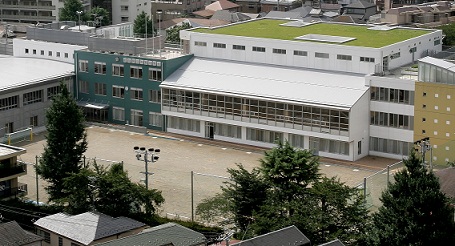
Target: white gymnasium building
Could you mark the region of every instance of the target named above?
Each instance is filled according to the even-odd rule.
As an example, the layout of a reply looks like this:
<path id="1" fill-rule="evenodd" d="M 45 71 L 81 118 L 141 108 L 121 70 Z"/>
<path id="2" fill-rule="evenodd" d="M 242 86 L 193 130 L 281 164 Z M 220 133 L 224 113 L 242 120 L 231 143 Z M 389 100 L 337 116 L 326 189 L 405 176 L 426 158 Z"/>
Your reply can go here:
<path id="1" fill-rule="evenodd" d="M 180 35 L 187 52 L 194 54 L 193 58 L 162 82 L 162 114 L 167 116 L 167 131 L 182 134 L 267 147 L 272 147 L 277 139 L 290 141 L 293 146 L 309 149 L 321 156 L 353 161 L 368 155 L 382 156 L 400 159 L 408 154 L 413 142 L 414 88 L 415 78 L 412 71 L 405 73 L 399 68 L 413 63 L 422 57 L 442 51 L 442 31 L 435 30 L 337 23 L 306 23 L 290 20 L 261 19 L 209 29 L 201 28 L 182 31 Z"/>

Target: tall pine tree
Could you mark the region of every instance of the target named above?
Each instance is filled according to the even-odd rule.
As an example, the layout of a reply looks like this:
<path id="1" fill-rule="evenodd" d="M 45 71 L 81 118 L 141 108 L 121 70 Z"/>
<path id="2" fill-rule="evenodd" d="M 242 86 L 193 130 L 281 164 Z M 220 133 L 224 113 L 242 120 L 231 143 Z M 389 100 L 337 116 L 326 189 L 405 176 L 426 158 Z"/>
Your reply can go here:
<path id="1" fill-rule="evenodd" d="M 87 148 L 86 134 L 84 125 L 85 119 L 83 113 L 74 100 L 65 84 L 61 83 L 61 93 L 53 97 L 52 104 L 46 112 L 47 124 L 46 122 L 47 136 L 46 134 L 47 144 L 45 147 L 37 169 L 38 174 L 44 179 L 49 182 L 49 186 L 46 188 L 49 194 L 49 201 L 57 201 L 65 196 L 65 191 L 63 183 L 65 178 L 74 173 L 78 173 L 82 168 L 81 159 Z"/>
<path id="2" fill-rule="evenodd" d="M 408 159 L 403 161 L 407 169 L 402 170 L 395 175 L 395 183 L 389 185 L 389 188 L 383 192 L 381 199 L 383 205 L 373 217 L 373 227 L 368 235 L 369 245 L 455 245 L 454 237 L 455 233 L 454 216 L 454 209 L 450 205 L 448 199 L 440 190 L 440 186 L 437 178 L 432 171 L 428 171 L 422 164 L 421 159 L 413 152 Z"/>

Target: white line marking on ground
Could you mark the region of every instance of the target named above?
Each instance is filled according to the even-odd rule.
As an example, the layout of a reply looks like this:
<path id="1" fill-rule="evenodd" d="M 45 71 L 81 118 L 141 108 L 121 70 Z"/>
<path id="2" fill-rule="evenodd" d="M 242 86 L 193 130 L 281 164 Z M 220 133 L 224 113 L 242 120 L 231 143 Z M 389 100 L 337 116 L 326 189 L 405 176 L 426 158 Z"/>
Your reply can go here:
<path id="1" fill-rule="evenodd" d="M 360 170 L 358 169 L 353 169 L 354 172 L 358 172 Z"/>
<path id="2" fill-rule="evenodd" d="M 329 167 L 332 165 L 327 164 L 324 166 Z"/>
<path id="3" fill-rule="evenodd" d="M 222 150 L 226 150 L 228 148 L 221 148 Z"/>
<path id="4" fill-rule="evenodd" d="M 246 152 L 247 154 L 251 154 L 253 152 Z"/>

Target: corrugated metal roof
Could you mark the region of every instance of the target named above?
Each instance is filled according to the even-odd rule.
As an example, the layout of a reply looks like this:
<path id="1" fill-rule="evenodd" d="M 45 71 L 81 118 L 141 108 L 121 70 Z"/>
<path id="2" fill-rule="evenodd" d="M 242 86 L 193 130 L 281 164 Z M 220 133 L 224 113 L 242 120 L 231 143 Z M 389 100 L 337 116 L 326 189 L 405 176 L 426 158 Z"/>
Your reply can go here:
<path id="1" fill-rule="evenodd" d="M 358 74 L 305 69 L 252 63 L 237 62 L 202 58 L 193 58 L 168 77 L 161 85 L 162 87 L 219 93 L 250 97 L 255 97 L 272 100 L 303 103 L 328 107 L 351 108 L 356 102 L 368 89 L 365 85 L 364 75 Z"/>
<path id="2" fill-rule="evenodd" d="M 0 91 L 24 85 L 36 83 L 40 81 L 54 79 L 64 77 L 74 73 L 74 66 L 73 64 L 44 59 L 26 58 L 7 56 L 0 56 L 0 67 L 1 71 L 0 82 Z"/>
<path id="3" fill-rule="evenodd" d="M 146 226 L 145 224 L 129 218 L 123 217 L 114 218 L 101 213 L 95 213 L 87 212 L 82 214 L 72 216 L 62 213 L 47 216 L 38 220 L 34 223 L 35 225 L 59 235 L 66 237 L 74 241 L 87 245 L 96 240 L 125 232 L 142 227 Z"/>

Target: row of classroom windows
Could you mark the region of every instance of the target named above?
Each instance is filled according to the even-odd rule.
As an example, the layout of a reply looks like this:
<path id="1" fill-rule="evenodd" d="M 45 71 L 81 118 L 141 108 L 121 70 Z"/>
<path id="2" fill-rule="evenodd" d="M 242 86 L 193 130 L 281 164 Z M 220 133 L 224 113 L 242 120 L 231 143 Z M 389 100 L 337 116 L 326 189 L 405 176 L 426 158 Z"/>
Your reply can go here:
<path id="1" fill-rule="evenodd" d="M 22 105 L 24 106 L 36 103 L 43 102 L 45 98 L 44 94 L 44 90 L 38 90 L 34 91 L 22 94 Z M 19 100 L 19 95 L 15 95 L 13 96 L 2 98 L 0 98 L 0 111 L 2 111 L 20 107 Z M 46 89 L 47 95 L 46 99 L 51 100 L 53 96 L 59 93 L 60 91 L 60 86 L 54 86 Z"/>
<path id="2" fill-rule="evenodd" d="M 125 95 L 126 87 L 117 85 L 112 85 L 110 89 L 111 89 L 111 96 L 115 98 L 125 99 Z M 143 101 L 144 99 L 144 94 L 143 89 L 133 87 L 128 89 L 129 91 L 131 101 L 132 100 Z M 108 92 L 106 83 L 94 83 L 93 91 L 95 95 L 103 96 L 107 96 Z M 148 90 L 148 102 L 161 103 L 161 90 Z M 79 92 L 86 94 L 90 93 L 90 85 L 88 81 L 79 80 Z"/>
<path id="3" fill-rule="evenodd" d="M 257 100 L 245 98 L 178 90 L 162 89 L 162 109 L 165 110 L 197 115 L 241 121 L 302 130 L 327 133 L 338 135 L 348 136 L 349 126 L 349 111 L 316 107 L 269 101 Z"/>
<path id="4" fill-rule="evenodd" d="M 320 58 L 329 59 L 331 54 L 320 52 L 315 52 L 313 57 Z M 352 55 L 337 54 L 337 59 L 340 60 L 352 61 Z M 293 50 L 293 56 L 308 56 L 308 51 L 298 50 Z M 280 54 L 284 55 L 288 53 L 286 49 L 272 48 L 272 53 L 276 54 Z M 367 62 L 374 63 L 376 58 L 369 57 L 359 57 L 359 62 Z M 266 52 L 266 47 L 252 46 L 251 49 L 254 52 Z M 239 50 L 243 51 L 247 49 L 245 45 L 232 45 L 232 50 Z M 213 48 L 226 49 L 227 45 L 223 43 L 213 43 Z M 207 42 L 195 41 L 193 45 L 197 46 L 207 47 Z"/>
<path id="5" fill-rule="evenodd" d="M 143 66 L 130 66 L 129 73 L 129 78 L 139 79 L 143 79 Z M 148 68 L 148 79 L 155 81 L 162 81 L 162 73 L 160 68 Z M 111 74 L 112 76 L 123 77 L 125 76 L 125 69 L 123 64 L 112 64 L 112 69 Z M 94 62 L 94 74 L 105 75 L 107 74 L 107 67 L 106 63 L 100 62 Z M 84 60 L 79 60 L 79 72 L 83 72 L 88 73 L 89 69 L 88 61 Z"/>
<path id="6" fill-rule="evenodd" d="M 324 139 L 320 138 L 310 137 L 310 141 L 309 148 L 318 151 L 343 155 L 349 155 L 349 143 L 335 140 Z M 266 143 L 275 143 L 278 141 L 284 141 L 283 133 L 279 132 L 260 129 L 250 128 L 247 127 L 245 139 L 251 141 Z M 201 125 L 199 120 L 168 116 L 167 119 L 167 127 L 169 128 L 182 130 L 184 131 L 201 132 L 200 125 Z M 217 123 L 214 126 L 214 134 L 219 136 L 242 140 L 242 127 L 239 126 Z M 289 134 L 289 140 L 292 146 L 299 148 L 304 148 L 304 135 Z"/>

